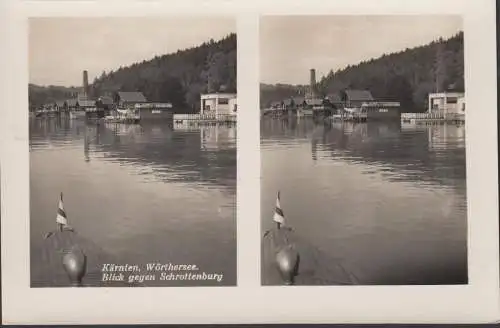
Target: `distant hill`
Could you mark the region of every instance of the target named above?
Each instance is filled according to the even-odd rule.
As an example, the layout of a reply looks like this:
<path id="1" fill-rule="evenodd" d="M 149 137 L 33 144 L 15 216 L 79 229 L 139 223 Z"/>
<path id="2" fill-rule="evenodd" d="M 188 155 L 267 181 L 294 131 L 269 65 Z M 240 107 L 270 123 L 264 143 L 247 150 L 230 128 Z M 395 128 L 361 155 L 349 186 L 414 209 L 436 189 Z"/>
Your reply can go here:
<path id="1" fill-rule="evenodd" d="M 346 89 L 365 89 L 370 90 L 376 99 L 392 100 L 401 102 L 403 110 L 409 112 L 418 112 L 426 110 L 428 93 L 437 90 L 441 91 L 445 90 L 464 91 L 464 62 L 463 31 L 446 40 L 440 39 L 423 46 L 417 47 L 386 55 L 335 71 L 331 70 L 327 76 L 322 77 L 318 82 L 317 88 L 322 96 Z M 294 95 L 303 94 L 305 86 L 279 85 L 261 85 L 261 97 L 260 102 L 262 107 L 267 107 L 272 102 Z"/>
<path id="2" fill-rule="evenodd" d="M 304 96 L 308 90 L 308 86 L 302 85 L 278 84 L 274 85 L 270 84 L 264 84 L 260 83 L 260 101 L 261 107 L 266 107 L 270 106 L 271 102 L 278 101 L 295 96 L 300 95 Z"/>
<path id="3" fill-rule="evenodd" d="M 90 87 L 91 96 L 95 98 L 102 95 L 114 93 L 118 91 L 141 91 L 149 101 L 164 102 L 171 102 L 178 112 L 191 112 L 199 110 L 200 93 L 217 91 L 236 92 L 236 73 L 237 43 L 236 34 L 231 34 L 218 41 L 211 40 L 195 47 L 160 56 L 124 67 L 120 67 L 116 71 L 104 72 L 94 80 Z M 30 84 L 29 88 L 30 104 L 36 106 L 49 102 L 70 98 L 80 92 L 82 88 L 51 86 L 47 87 Z"/>
<path id="4" fill-rule="evenodd" d="M 47 103 L 49 103 L 74 97 L 76 97 L 77 93 L 80 92 L 81 88 L 74 87 L 52 86 L 40 86 L 33 84 L 29 84 L 28 87 L 30 107 L 33 106 L 37 107 Z"/>
<path id="5" fill-rule="evenodd" d="M 94 96 L 117 91 L 142 91 L 148 100 L 162 102 L 171 102 L 178 111 L 190 112 L 199 110 L 200 93 L 217 91 L 236 92 L 236 71 L 237 43 L 236 34 L 231 34 L 218 41 L 211 40 L 196 47 L 178 51 L 174 53 L 155 57 L 150 60 L 134 64 L 128 67 L 122 67 L 115 71 L 104 73 L 92 82 L 92 92 Z"/>

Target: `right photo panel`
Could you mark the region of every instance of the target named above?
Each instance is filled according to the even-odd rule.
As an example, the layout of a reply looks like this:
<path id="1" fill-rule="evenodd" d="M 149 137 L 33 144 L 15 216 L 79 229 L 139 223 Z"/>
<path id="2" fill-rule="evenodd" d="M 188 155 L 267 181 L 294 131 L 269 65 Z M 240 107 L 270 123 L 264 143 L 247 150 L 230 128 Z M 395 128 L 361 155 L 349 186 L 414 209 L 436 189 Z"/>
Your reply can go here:
<path id="1" fill-rule="evenodd" d="M 261 240 L 261 284 L 266 285 L 450 285 L 468 284 L 467 247 L 466 149 L 465 142 L 466 96 L 464 78 L 464 33 L 461 16 L 418 15 L 356 16 L 262 16 L 260 22 Z"/>

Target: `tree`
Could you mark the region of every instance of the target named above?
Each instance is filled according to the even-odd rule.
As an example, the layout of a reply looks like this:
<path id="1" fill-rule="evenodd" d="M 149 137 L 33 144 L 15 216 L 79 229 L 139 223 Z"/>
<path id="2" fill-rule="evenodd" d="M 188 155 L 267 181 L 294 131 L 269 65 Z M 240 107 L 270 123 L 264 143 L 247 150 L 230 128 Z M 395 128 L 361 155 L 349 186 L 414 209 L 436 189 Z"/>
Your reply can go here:
<path id="1" fill-rule="evenodd" d="M 414 107 L 413 100 L 413 91 L 411 85 L 405 77 L 399 75 L 397 76 L 391 77 L 386 88 L 387 92 L 385 96 L 386 100 L 399 101 L 400 103 L 402 111 L 408 112 L 413 111 Z"/>

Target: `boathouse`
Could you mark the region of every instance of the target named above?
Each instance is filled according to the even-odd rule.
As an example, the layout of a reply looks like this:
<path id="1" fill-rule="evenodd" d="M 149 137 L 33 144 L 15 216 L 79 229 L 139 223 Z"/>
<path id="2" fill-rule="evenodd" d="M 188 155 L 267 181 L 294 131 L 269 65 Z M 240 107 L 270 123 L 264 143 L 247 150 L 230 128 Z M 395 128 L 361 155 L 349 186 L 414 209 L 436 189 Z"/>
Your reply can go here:
<path id="1" fill-rule="evenodd" d="M 133 109 L 137 103 L 138 104 L 147 103 L 147 99 L 146 98 L 143 94 L 142 92 L 118 92 L 115 99 L 118 106 L 118 107 L 123 108 Z"/>
<path id="2" fill-rule="evenodd" d="M 216 116 L 221 115 L 235 115 L 237 111 L 237 94 L 229 93 L 211 93 L 209 94 L 201 94 L 200 97 L 201 108 L 200 109 L 200 114 L 215 114 Z"/>
<path id="3" fill-rule="evenodd" d="M 339 93 L 331 93 L 326 96 L 326 97 L 331 105 L 336 108 L 341 107 L 343 107 L 343 102 Z"/>
<path id="4" fill-rule="evenodd" d="M 97 107 L 102 108 L 106 110 L 111 110 L 114 103 L 112 98 L 108 96 L 102 96 L 97 99 L 96 104 Z"/>
<path id="5" fill-rule="evenodd" d="M 462 92 L 443 92 L 441 93 L 433 93 L 429 94 L 428 99 L 428 113 L 433 114 L 445 114 L 465 115 L 465 94 Z"/>
<path id="6" fill-rule="evenodd" d="M 361 105 L 361 113 L 366 115 L 366 121 L 387 120 L 401 120 L 400 104 L 399 102 L 377 101 L 370 102 L 366 102 Z"/>
<path id="7" fill-rule="evenodd" d="M 141 121 L 154 120 L 173 120 L 173 107 L 171 103 L 143 103 L 141 104 L 136 104 L 134 107 L 136 115 L 140 118 Z"/>
<path id="8" fill-rule="evenodd" d="M 96 101 L 96 107 L 103 110 L 105 114 L 105 116 L 110 115 L 111 112 L 114 108 L 114 103 L 112 98 L 108 96 L 100 96 Z"/>
<path id="9" fill-rule="evenodd" d="M 340 98 L 343 103 L 345 107 L 350 108 L 354 107 L 355 108 L 359 108 L 364 103 L 369 102 L 373 102 L 374 99 L 370 91 L 366 90 L 356 90 L 348 89 L 340 92 Z"/>

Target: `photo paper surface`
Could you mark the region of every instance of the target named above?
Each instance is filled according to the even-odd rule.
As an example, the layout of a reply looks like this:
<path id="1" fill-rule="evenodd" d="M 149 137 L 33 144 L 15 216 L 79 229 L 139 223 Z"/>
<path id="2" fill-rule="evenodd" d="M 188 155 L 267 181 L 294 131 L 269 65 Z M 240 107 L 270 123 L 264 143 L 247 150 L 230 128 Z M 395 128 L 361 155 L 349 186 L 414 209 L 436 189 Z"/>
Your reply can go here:
<path id="1" fill-rule="evenodd" d="M 3 1 L 0 13 L 2 57 L 0 126 L 2 266 L 2 315 L 4 324 L 177 324 L 490 323 L 499 319 L 498 208 L 495 4 L 492 0 L 350 1 L 297 0 L 255 1 L 124 1 L 96 1 Z"/>

